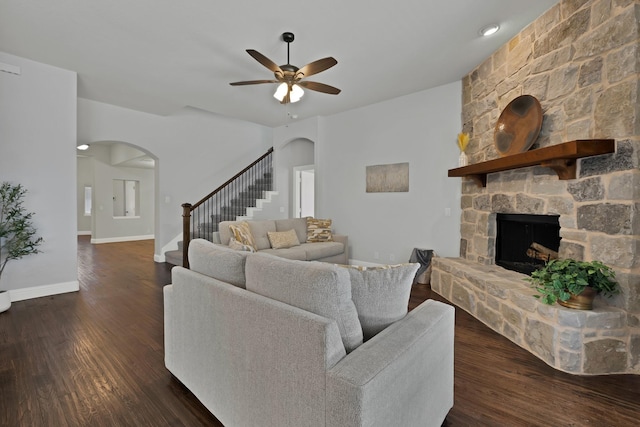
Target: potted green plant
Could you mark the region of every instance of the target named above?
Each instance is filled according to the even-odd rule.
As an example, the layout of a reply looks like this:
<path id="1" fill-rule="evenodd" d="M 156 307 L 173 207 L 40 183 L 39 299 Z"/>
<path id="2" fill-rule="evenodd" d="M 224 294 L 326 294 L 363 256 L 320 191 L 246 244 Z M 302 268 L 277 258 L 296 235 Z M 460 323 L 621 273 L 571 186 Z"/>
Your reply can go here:
<path id="1" fill-rule="evenodd" d="M 9 260 L 21 258 L 26 255 L 39 253 L 38 247 L 44 239 L 36 236 L 36 230 L 31 221 L 33 213 L 27 212 L 23 205 L 23 200 L 27 191 L 19 184 L 15 185 L 4 181 L 0 186 L 0 285 L 3 272 Z M 0 287 L 0 312 L 7 311 L 12 303 L 8 292 Z"/>
<path id="2" fill-rule="evenodd" d="M 548 262 L 542 268 L 531 273 L 531 277 L 526 278 L 540 295 L 535 296 L 550 305 L 556 302 L 566 307 L 578 309 L 591 309 L 595 295 L 601 293 L 607 297 L 619 293 L 618 284 L 615 280 L 615 272 L 609 267 L 598 261 L 579 261 L 572 259 L 556 259 Z"/>

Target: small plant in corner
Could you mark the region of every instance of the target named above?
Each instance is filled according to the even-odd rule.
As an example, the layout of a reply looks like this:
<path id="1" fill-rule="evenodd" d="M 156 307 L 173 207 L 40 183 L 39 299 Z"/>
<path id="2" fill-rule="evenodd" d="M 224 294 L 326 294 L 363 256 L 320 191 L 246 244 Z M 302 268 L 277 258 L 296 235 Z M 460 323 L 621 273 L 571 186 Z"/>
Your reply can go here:
<path id="1" fill-rule="evenodd" d="M 571 299 L 584 293 L 591 293 L 595 298 L 595 294 L 601 293 L 608 297 L 620 292 L 618 284 L 615 280 L 615 272 L 609 267 L 598 261 L 579 261 L 572 259 L 556 259 L 548 262 L 544 267 L 531 273 L 531 277 L 525 278 L 540 295 L 534 295 L 546 304 L 552 304 L 556 302 L 572 308 L 591 309 L 591 304 L 587 302 L 585 306 L 581 304 L 566 303 Z"/>
<path id="2" fill-rule="evenodd" d="M 9 260 L 22 258 L 24 256 L 40 252 L 37 247 L 42 243 L 43 239 L 36 236 L 36 230 L 31 221 L 33 214 L 26 211 L 23 205 L 23 200 L 27 190 L 23 188 L 20 184 L 16 185 L 7 182 L 3 182 L 0 186 L 0 285 L 2 274 Z M 8 299 L 6 291 L 0 289 L 0 294 L 4 299 Z"/>

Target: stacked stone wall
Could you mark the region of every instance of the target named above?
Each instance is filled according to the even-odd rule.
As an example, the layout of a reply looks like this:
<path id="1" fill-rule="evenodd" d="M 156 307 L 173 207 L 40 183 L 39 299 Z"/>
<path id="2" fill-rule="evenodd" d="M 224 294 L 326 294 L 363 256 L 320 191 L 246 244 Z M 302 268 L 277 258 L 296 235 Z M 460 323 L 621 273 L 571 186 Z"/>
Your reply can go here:
<path id="1" fill-rule="evenodd" d="M 495 255 L 495 213 L 560 214 L 561 237 L 560 256 L 587 260 L 599 259 L 616 269 L 624 293 L 610 301 L 611 305 L 640 313 L 640 159 L 640 2 L 619 0 L 563 1 L 549 10 L 491 56 L 463 79 L 463 130 L 471 135 L 468 151 L 471 164 L 499 157 L 493 139 L 495 125 L 503 108 L 518 95 L 531 94 L 540 101 L 543 111 L 542 129 L 533 149 L 579 139 L 616 139 L 616 154 L 580 159 L 577 180 L 560 181 L 550 169 L 539 167 L 521 169 L 489 175 L 486 188 L 479 188 L 470 180 L 464 180 L 462 186 L 461 257 L 486 265 L 493 264 Z"/>
<path id="2" fill-rule="evenodd" d="M 602 351 L 602 358 L 612 351 L 624 353 L 628 372 L 638 372 L 640 367 L 640 50 L 640 0 L 562 0 L 497 51 L 463 79 L 462 129 L 471 136 L 467 152 L 471 164 L 499 158 L 494 145 L 494 128 L 500 114 L 509 102 L 520 95 L 534 95 L 540 102 L 544 113 L 541 132 L 532 149 L 544 147 L 579 139 L 615 139 L 616 153 L 578 160 L 578 175 L 576 180 L 560 180 L 552 170 L 540 167 L 525 168 L 488 175 L 486 187 L 480 188 L 470 179 L 462 179 L 461 258 L 475 267 L 495 268 L 496 213 L 556 214 L 560 216 L 561 235 L 560 256 L 586 260 L 600 260 L 614 268 L 622 290 L 620 295 L 600 302 L 613 310 L 622 310 L 625 324 L 616 330 L 615 344 L 623 343 L 622 347 L 613 350 L 602 343 L 582 347 L 580 351 Z M 502 312 L 482 302 L 469 311 L 489 325 L 493 316 L 515 314 L 508 305 Z M 441 277 L 452 282 L 452 289 L 468 289 L 469 280 L 455 279 L 455 273 L 448 272 Z M 512 326 L 502 326 L 499 332 L 512 339 Z M 538 319 L 536 324 L 542 328 L 553 321 Z M 472 297 L 482 301 L 483 293 L 471 292 Z M 521 332 L 532 339 L 534 329 Z M 536 345 L 528 343 L 530 351 Z"/>

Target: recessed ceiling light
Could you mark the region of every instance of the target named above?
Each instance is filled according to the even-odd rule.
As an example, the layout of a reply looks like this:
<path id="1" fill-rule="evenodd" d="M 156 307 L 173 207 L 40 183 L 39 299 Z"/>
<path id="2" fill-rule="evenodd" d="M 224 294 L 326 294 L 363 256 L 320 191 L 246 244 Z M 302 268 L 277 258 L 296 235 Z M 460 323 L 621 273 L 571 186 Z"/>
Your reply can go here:
<path id="1" fill-rule="evenodd" d="M 83 151 L 88 149 L 89 147 L 89 145 L 87 144 L 84 144 L 77 146 L 78 151 L 79 150 L 83 150 Z"/>
<path id="2" fill-rule="evenodd" d="M 497 24 L 492 24 L 484 27 L 479 30 L 479 34 L 483 36 L 489 36 L 496 33 L 500 28 L 501 27 Z"/>

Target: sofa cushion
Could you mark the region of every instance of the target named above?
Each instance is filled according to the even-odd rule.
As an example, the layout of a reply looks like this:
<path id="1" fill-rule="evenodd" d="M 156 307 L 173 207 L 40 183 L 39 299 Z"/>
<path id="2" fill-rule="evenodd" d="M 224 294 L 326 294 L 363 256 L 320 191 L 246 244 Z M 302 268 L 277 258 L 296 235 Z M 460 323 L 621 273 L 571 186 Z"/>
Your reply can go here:
<path id="1" fill-rule="evenodd" d="M 364 340 L 368 340 L 391 324 L 405 316 L 408 311 L 408 305 L 411 289 L 416 272 L 420 265 L 417 262 L 397 265 L 373 267 L 346 266 L 351 279 L 352 296 L 363 331 Z"/>
<path id="2" fill-rule="evenodd" d="M 344 252 L 344 247 L 343 243 L 337 242 L 320 242 L 316 243 L 306 243 L 301 246 L 305 250 L 307 260 L 316 260 L 324 258 L 341 254 Z"/>
<path id="3" fill-rule="evenodd" d="M 240 287 L 245 289 L 245 265 L 247 257 L 251 252 L 237 251 L 225 246 L 215 244 L 203 239 L 194 239 L 189 243 L 188 256 L 190 268 L 191 270 Z"/>
<path id="4" fill-rule="evenodd" d="M 270 239 L 269 241 L 268 232 L 276 232 L 276 228 L 275 221 L 271 220 L 253 220 L 248 222 L 250 229 L 255 241 L 257 250 L 261 250 L 271 248 Z"/>
<path id="5" fill-rule="evenodd" d="M 332 236 L 331 229 L 332 219 L 318 219 L 310 217 L 306 217 L 307 227 L 307 242 L 322 242 L 333 241 Z"/>
<path id="6" fill-rule="evenodd" d="M 243 244 L 239 242 L 233 238 L 232 237 L 229 241 L 228 247 L 231 249 L 241 251 L 255 252 L 254 248 L 248 245 Z"/>
<path id="7" fill-rule="evenodd" d="M 350 352 L 363 343 L 362 331 L 354 303 L 351 298 L 351 286 L 348 272 L 344 269 L 330 264 L 287 260 L 279 257 L 261 254 L 251 254 L 247 259 L 246 269 L 247 289 L 254 292 L 336 321 L 346 350 Z"/>
<path id="8" fill-rule="evenodd" d="M 260 251 L 261 254 L 267 254 L 287 259 L 304 261 L 308 259 L 305 250 L 300 246 L 296 246 L 291 248 L 275 249 L 265 249 Z"/>
<path id="9" fill-rule="evenodd" d="M 294 229 L 300 243 L 305 243 L 307 238 L 307 222 L 306 218 L 292 218 L 290 219 L 283 219 L 275 220 L 276 227 L 276 231 L 286 231 L 292 229 Z"/>
<path id="10" fill-rule="evenodd" d="M 247 245 L 251 247 L 255 250 L 257 250 L 257 247 L 251 231 L 250 227 L 248 223 L 244 221 L 234 224 L 230 224 L 229 229 L 232 238 L 233 238 L 242 244 Z"/>
<path id="11" fill-rule="evenodd" d="M 219 223 L 218 227 L 220 240 L 220 244 L 224 245 L 228 245 L 229 242 L 231 237 L 231 233 L 229 227 L 230 225 L 239 223 L 237 222 L 239 221 L 223 221 Z"/>
<path id="12" fill-rule="evenodd" d="M 295 230 L 291 229 L 292 230 L 277 232 L 267 232 L 268 238 L 271 245 L 271 248 L 276 249 L 288 248 L 301 245 L 297 237 Z"/>

